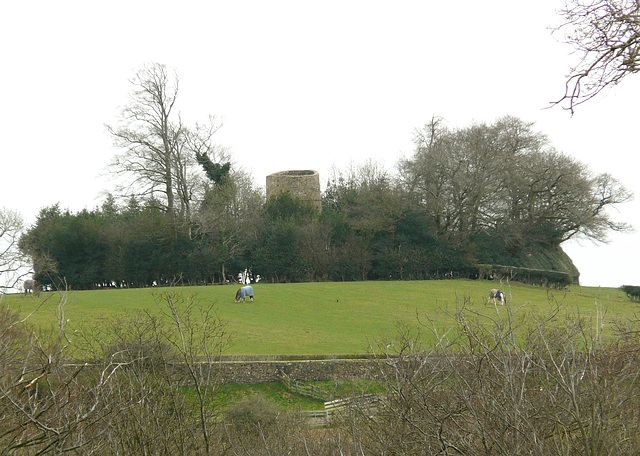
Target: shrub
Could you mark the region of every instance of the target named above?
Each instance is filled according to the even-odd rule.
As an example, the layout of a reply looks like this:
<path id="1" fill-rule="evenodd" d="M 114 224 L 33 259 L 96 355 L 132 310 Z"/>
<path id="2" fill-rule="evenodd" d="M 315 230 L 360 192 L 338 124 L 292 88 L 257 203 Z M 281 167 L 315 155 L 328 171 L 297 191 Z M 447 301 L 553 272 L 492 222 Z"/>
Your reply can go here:
<path id="1" fill-rule="evenodd" d="M 618 327 L 623 330 L 613 341 L 603 339 L 601 325 L 577 318 L 561 320 L 559 309 L 542 319 L 512 314 L 508 307 L 496 313 L 487 311 L 479 313 L 462 304 L 456 314 L 458 337 L 451 331 L 431 347 L 421 348 L 421 337 L 406 329 L 391 343 L 380 347 L 395 347 L 397 352 L 391 355 L 381 370 L 386 392 L 373 421 L 365 412 L 354 427 L 365 433 L 358 438 L 368 454 L 469 454 L 514 455 L 565 455 L 640 454 L 640 411 L 637 406 L 640 396 L 640 386 L 637 373 L 640 369 L 640 344 L 637 326 Z M 599 311 L 598 322 L 604 316 Z"/>
<path id="2" fill-rule="evenodd" d="M 232 405 L 225 411 L 224 416 L 225 422 L 242 427 L 247 426 L 255 426 L 259 428 L 265 428 L 273 426 L 277 419 L 279 413 L 276 404 L 271 400 L 266 398 L 261 395 L 253 395 L 244 398 Z"/>
<path id="3" fill-rule="evenodd" d="M 636 286 L 624 285 L 621 288 L 625 293 L 630 300 L 635 301 L 640 301 L 640 286 Z"/>

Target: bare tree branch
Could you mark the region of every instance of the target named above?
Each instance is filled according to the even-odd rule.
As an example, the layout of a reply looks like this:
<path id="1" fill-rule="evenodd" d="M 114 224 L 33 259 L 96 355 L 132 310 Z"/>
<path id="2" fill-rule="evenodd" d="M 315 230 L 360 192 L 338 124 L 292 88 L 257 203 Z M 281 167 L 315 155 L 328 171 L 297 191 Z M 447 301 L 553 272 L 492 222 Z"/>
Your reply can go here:
<path id="1" fill-rule="evenodd" d="M 553 31 L 556 35 L 563 35 L 560 39 L 573 48 L 578 60 L 576 65 L 571 68 L 567 78 L 564 96 L 551 105 L 561 105 L 573 114 L 575 107 L 593 98 L 605 89 L 618 83 L 628 75 L 640 71 L 638 56 L 640 49 L 640 3 L 636 0 L 567 0 L 560 12 L 564 22 Z"/>

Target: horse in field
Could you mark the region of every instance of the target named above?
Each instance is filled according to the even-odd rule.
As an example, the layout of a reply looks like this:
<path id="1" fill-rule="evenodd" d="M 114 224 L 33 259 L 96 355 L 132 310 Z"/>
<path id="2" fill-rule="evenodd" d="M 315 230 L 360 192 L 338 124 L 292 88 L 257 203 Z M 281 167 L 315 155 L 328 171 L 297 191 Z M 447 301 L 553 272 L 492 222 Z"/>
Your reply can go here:
<path id="1" fill-rule="evenodd" d="M 497 289 L 491 289 L 489 293 L 489 299 L 493 299 L 493 300 L 498 302 L 502 305 L 506 305 L 506 295 L 501 290 Z"/>
<path id="2" fill-rule="evenodd" d="M 254 301 L 254 294 L 253 287 L 247 285 L 240 288 L 238 290 L 235 297 L 235 302 L 238 303 L 242 298 L 243 302 L 246 302 L 246 297 L 250 297 L 250 301 Z"/>
<path id="3" fill-rule="evenodd" d="M 28 279 L 23 282 L 24 294 L 26 296 L 29 294 L 33 295 L 37 297 L 40 295 L 40 290 L 38 285 L 37 284 L 36 280 L 32 279 Z"/>

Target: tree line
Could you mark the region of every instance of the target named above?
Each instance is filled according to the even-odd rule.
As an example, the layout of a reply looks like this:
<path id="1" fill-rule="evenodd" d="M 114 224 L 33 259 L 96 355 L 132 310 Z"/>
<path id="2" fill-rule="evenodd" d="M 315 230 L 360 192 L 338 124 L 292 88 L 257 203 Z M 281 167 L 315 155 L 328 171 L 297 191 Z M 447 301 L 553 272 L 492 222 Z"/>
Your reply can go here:
<path id="1" fill-rule="evenodd" d="M 21 239 L 21 246 L 33 259 L 37 278 L 41 284 L 55 286 L 64 281 L 73 288 L 92 288 L 104 286 L 145 286 L 175 283 L 204 284 L 234 280 L 238 272 L 247 269 L 271 283 L 328 280 L 424 279 L 455 275 L 472 278 L 477 272 L 478 263 L 530 267 L 530 257 L 540 251 L 557 249 L 563 241 L 577 235 L 602 240 L 608 230 L 626 228 L 610 219 L 605 209 L 630 197 L 624 188 L 608 175 L 592 175 L 582 164 L 549 148 L 543 136 L 532 131 L 531 126 L 513 118 L 504 118 L 491 125 L 478 125 L 454 131 L 445 129 L 438 119 L 416 135 L 416 154 L 400 162 L 396 174 L 370 162 L 343 172 L 334 171 L 323 194 L 321 212 L 287 192 L 265 202 L 263 192 L 242 174 L 228 173 L 223 183 L 211 186 L 188 218 L 170 216 L 165 205 L 156 199 L 131 196 L 122 204 L 110 195 L 100 208 L 73 213 L 56 205 L 42 209 L 34 225 Z"/>
<path id="2" fill-rule="evenodd" d="M 609 174 L 593 174 L 584 164 L 555 150 L 545 135 L 523 120 L 508 115 L 492 123 L 478 123 L 462 128 L 450 128 L 443 119 L 435 117 L 414 134 L 414 154 L 402 160 L 390 171 L 371 161 L 343 170 L 334 170 L 327 182 L 320 212 L 287 192 L 265 201 L 264 191 L 235 163 L 228 151 L 212 142 L 221 124 L 213 115 L 205 124 L 186 125 L 175 110 L 179 80 L 162 65 L 152 64 L 135 74 L 130 102 L 123 110 L 118 124 L 107 126 L 121 152 L 114 157 L 109 169 L 121 182 L 98 208 L 72 213 L 56 205 L 41 209 L 36 222 L 21 239 L 20 247 L 32 260 L 39 283 L 56 287 L 61 281 L 74 288 L 109 286 L 144 286 L 174 283 L 212 283 L 233 280 L 237 272 L 248 268 L 265 280 L 283 282 L 320 280 L 423 279 L 448 275 L 474 276 L 477 263 L 528 267 L 541 250 L 559 250 L 561 243 L 577 235 L 603 241 L 609 231 L 627 229 L 610 217 L 608 209 L 632 198 L 630 192 Z"/>

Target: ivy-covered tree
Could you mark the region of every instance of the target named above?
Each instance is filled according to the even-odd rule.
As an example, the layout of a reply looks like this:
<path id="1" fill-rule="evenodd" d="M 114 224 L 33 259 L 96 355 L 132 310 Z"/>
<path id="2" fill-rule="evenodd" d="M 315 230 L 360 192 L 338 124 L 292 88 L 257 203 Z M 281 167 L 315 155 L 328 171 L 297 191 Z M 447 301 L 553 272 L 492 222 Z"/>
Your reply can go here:
<path id="1" fill-rule="evenodd" d="M 215 186 L 223 186 L 228 180 L 231 167 L 231 162 L 221 163 L 214 163 L 209 156 L 196 150 L 196 159 L 203 169 L 209 181 Z"/>

